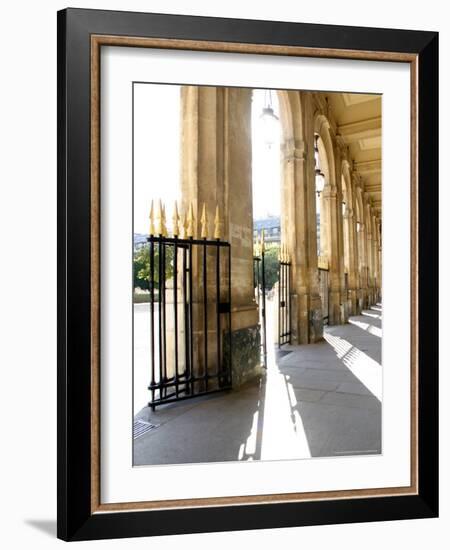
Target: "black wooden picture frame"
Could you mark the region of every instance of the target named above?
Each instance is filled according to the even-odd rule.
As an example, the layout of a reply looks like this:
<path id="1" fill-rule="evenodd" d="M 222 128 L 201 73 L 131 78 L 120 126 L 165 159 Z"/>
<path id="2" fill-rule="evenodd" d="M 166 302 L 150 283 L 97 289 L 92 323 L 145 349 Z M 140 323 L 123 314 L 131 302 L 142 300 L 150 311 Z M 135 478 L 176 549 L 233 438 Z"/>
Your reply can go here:
<path id="1" fill-rule="evenodd" d="M 58 13 L 58 537 L 65 540 L 77 540 L 285 527 L 294 526 L 436 517 L 438 511 L 438 33 L 431 32 L 185 16 L 78 9 L 66 9 Z M 93 36 L 125 37 L 193 41 L 198 49 L 208 50 L 211 42 L 234 45 L 261 45 L 274 48 L 297 47 L 335 57 L 360 58 L 390 59 L 390 53 L 414 60 L 417 102 L 413 128 L 417 128 L 416 142 L 417 206 L 416 218 L 417 246 L 417 315 L 414 321 L 417 331 L 417 494 L 366 497 L 322 498 L 305 501 L 270 502 L 165 508 L 147 510 L 95 511 L 92 498 L 93 487 L 98 481 L 92 458 L 93 432 L 97 423 L 92 414 L 92 390 L 97 381 L 92 378 L 92 361 L 98 350 L 92 336 L 92 267 L 96 260 L 92 247 L 92 131 L 91 69 Z"/>

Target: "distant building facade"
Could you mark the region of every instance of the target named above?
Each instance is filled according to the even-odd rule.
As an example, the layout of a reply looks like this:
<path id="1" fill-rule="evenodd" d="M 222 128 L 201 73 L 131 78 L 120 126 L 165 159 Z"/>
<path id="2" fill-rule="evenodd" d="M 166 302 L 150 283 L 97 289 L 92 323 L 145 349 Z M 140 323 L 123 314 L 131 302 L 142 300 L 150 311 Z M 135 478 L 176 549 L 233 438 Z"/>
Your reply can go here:
<path id="1" fill-rule="evenodd" d="M 140 249 L 147 244 L 147 241 L 148 235 L 146 235 L 138 233 L 134 233 L 134 250 L 135 252 Z"/>
<path id="2" fill-rule="evenodd" d="M 254 240 L 261 238 L 262 231 L 264 230 L 264 234 L 265 242 L 268 243 L 279 244 L 281 240 L 281 233 L 280 216 L 270 216 L 270 217 L 258 219 L 253 221 L 253 234 Z"/>

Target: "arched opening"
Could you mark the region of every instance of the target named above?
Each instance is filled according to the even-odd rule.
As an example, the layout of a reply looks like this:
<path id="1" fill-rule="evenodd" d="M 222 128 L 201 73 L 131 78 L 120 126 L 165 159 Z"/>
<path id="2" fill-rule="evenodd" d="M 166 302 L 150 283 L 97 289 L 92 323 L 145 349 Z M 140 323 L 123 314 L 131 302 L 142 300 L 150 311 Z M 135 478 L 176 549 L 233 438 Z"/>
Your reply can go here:
<path id="1" fill-rule="evenodd" d="M 341 204 L 342 212 L 343 249 L 344 285 L 344 298 L 347 303 L 347 311 L 353 312 L 352 304 L 350 298 L 350 279 L 353 278 L 353 271 L 352 234 L 353 229 L 352 225 L 353 209 L 350 178 L 347 161 L 344 161 L 341 178 L 342 200 Z M 356 285 L 353 280 L 351 280 L 352 288 Z"/>
<path id="2" fill-rule="evenodd" d="M 329 188 L 330 182 L 330 175 L 329 164 L 325 146 L 323 140 L 317 131 L 314 134 L 314 154 L 316 209 L 316 224 L 318 267 L 319 291 L 322 307 L 323 324 L 328 324 L 330 319 L 330 306 L 329 302 L 330 294 L 330 257 L 329 224 L 328 213 L 326 210 L 324 195 L 325 188 Z"/>
<path id="3" fill-rule="evenodd" d="M 360 289 L 359 294 L 359 311 L 366 306 L 367 277 L 366 262 L 365 260 L 366 256 L 365 240 L 364 213 L 360 189 L 358 188 L 355 194 L 356 227 L 358 258 L 358 288 Z"/>
<path id="4" fill-rule="evenodd" d="M 278 332 L 276 322 L 278 318 L 276 308 L 279 289 L 280 273 L 281 222 L 282 195 L 280 165 L 280 150 L 281 130 L 280 109 L 277 91 L 256 89 L 252 91 L 251 106 L 252 180 L 253 227 L 254 251 L 254 271 L 255 299 L 258 305 L 260 320 L 263 355 L 263 360 L 265 364 L 267 354 L 271 355 L 274 344 L 278 342 Z"/>
<path id="5" fill-rule="evenodd" d="M 316 223 L 316 217 L 313 211 L 315 202 L 313 184 L 309 170 L 311 166 L 306 154 L 301 93 L 294 91 L 279 90 L 275 91 L 255 90 L 252 94 L 252 194 L 253 198 L 254 238 L 260 239 L 262 226 L 259 219 L 264 218 L 266 226 L 265 238 L 269 251 L 270 263 L 268 289 L 272 288 L 272 308 L 285 307 L 280 316 L 273 310 L 274 323 L 268 322 L 268 328 L 272 330 L 274 340 L 280 342 L 280 333 L 286 334 L 283 343 L 290 341 L 305 343 L 319 339 L 322 333 L 321 316 L 309 314 L 310 310 L 320 311 L 317 279 L 310 266 L 317 266 L 316 243 L 311 243 L 310 225 Z M 272 125 L 272 136 L 267 140 L 265 130 L 261 129 L 261 114 L 270 105 L 276 118 Z M 284 269 L 289 272 L 280 277 Z M 290 318 L 283 321 L 283 315 Z M 290 264 L 283 267 L 282 262 Z M 279 285 L 276 279 L 282 279 Z"/>
<path id="6" fill-rule="evenodd" d="M 329 181 L 329 172 L 325 149 L 321 138 L 319 134 L 315 132 L 314 137 L 314 152 L 315 174 L 316 207 L 317 231 L 317 255 L 322 259 L 322 263 L 326 263 L 328 252 L 326 228 L 324 207 L 323 192 L 327 181 Z"/>
<path id="7" fill-rule="evenodd" d="M 280 220 L 281 210 L 280 163 L 280 140 L 281 128 L 279 104 L 277 94 L 270 90 L 255 89 L 252 94 L 252 189 L 254 236 L 260 238 L 264 230 L 267 245 L 271 243 L 279 245 L 281 237 L 281 224 Z"/>
<path id="8" fill-rule="evenodd" d="M 342 174 L 341 182 L 342 188 L 342 200 L 341 204 L 343 221 L 343 236 L 344 258 L 344 271 L 347 275 L 350 270 L 350 242 L 349 213 L 351 207 L 349 202 L 350 196 L 347 190 L 347 185 L 345 176 Z"/>

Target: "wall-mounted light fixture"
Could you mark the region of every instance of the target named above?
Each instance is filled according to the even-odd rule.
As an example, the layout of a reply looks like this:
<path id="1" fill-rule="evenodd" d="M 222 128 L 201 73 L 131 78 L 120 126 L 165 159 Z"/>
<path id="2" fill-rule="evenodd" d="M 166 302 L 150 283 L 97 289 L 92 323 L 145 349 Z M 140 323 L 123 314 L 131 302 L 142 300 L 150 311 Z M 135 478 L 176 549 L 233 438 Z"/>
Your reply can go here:
<path id="1" fill-rule="evenodd" d="M 319 150 L 318 145 L 319 135 L 315 133 L 314 140 L 314 149 L 315 171 L 315 184 L 316 192 L 319 197 L 324 188 L 325 182 L 325 177 L 321 170 L 320 163 L 319 154 Z"/>

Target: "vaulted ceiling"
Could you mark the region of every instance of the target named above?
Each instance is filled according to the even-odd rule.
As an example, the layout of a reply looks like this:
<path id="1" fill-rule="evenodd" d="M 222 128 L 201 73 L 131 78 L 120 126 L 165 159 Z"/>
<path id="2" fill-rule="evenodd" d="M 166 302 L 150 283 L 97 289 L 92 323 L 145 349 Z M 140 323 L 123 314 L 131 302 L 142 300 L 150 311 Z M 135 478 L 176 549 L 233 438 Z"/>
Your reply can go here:
<path id="1" fill-rule="evenodd" d="M 381 210 L 382 190 L 382 160 L 381 145 L 382 141 L 381 94 L 331 93 L 327 95 L 332 116 L 336 124 L 336 133 L 349 148 L 350 158 L 354 159 L 354 168 L 362 176 L 365 190 L 373 200 L 373 205 L 377 210 Z"/>

